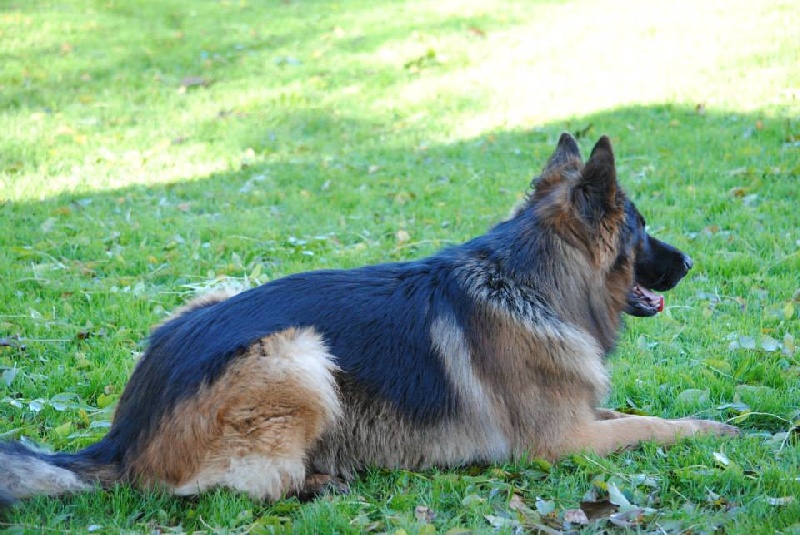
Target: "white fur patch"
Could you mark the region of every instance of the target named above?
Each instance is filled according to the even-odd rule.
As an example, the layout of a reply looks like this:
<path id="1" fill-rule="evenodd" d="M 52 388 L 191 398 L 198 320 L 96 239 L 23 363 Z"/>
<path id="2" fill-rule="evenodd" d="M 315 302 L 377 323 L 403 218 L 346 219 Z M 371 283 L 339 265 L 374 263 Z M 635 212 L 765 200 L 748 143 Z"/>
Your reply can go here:
<path id="1" fill-rule="evenodd" d="M 285 459 L 254 455 L 243 456 L 224 461 L 218 461 L 214 466 L 206 468 L 190 481 L 171 490 L 175 495 L 194 495 L 217 486 L 221 486 L 247 493 L 256 500 L 278 500 L 288 491 L 301 488 L 305 479 L 305 467 L 303 461 L 298 458 Z"/>

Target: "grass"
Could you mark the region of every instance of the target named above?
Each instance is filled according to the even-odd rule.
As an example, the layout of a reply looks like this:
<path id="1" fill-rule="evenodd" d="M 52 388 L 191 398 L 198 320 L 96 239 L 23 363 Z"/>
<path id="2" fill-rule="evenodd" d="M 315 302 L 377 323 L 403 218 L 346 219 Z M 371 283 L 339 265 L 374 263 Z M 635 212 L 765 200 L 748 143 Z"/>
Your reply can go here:
<path id="1" fill-rule="evenodd" d="M 451 533 L 532 530 L 543 524 L 560 530 L 570 509 L 609 497 L 647 509 L 626 528 L 613 526 L 605 515 L 584 530 L 626 529 L 657 532 L 796 533 L 800 530 L 800 360 L 796 340 L 800 334 L 800 218 L 798 214 L 800 115 L 800 14 L 791 0 L 628 3 L 616 1 L 460 2 L 198 1 L 101 2 L 6 2 L 0 12 L 0 115 L 5 132 L 0 140 L 0 303 L 0 431 L 5 438 L 25 437 L 56 449 L 75 450 L 101 437 L 149 328 L 198 290 L 223 284 L 250 285 L 302 270 L 414 258 L 477 234 L 505 215 L 549 154 L 561 130 L 581 133 L 584 151 L 603 132 L 614 140 L 622 181 L 650 222 L 650 231 L 690 252 L 696 262 L 691 277 L 667 296 L 668 312 L 654 320 L 631 319 L 612 360 L 614 390 L 608 405 L 663 416 L 694 415 L 737 423 L 746 433 L 736 440 L 695 440 L 667 449 L 648 445 L 603 459 L 578 454 L 552 466 L 532 460 L 501 466 L 421 473 L 373 470 L 355 481 L 350 495 L 324 498 L 305 505 L 289 499 L 269 506 L 223 490 L 188 500 L 121 487 L 108 492 L 27 501 L 6 514 L 3 526 L 14 532 L 224 531 Z"/>

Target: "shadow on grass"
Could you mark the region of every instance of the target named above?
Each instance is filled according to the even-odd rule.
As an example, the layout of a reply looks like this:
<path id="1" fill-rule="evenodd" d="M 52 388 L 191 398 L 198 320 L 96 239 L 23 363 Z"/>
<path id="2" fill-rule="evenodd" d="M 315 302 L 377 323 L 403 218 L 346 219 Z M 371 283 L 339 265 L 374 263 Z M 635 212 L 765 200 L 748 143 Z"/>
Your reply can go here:
<path id="1" fill-rule="evenodd" d="M 66 220 L 80 213 L 84 219 L 99 221 L 124 209 L 137 217 L 163 217 L 158 205 L 195 201 L 202 210 L 177 210 L 163 233 L 194 227 L 201 219 L 209 219 L 210 227 L 225 229 L 229 221 L 256 220 L 271 233 L 298 220 L 309 222 L 308 210 L 313 208 L 314 224 L 321 232 L 335 230 L 339 216 L 372 219 L 374 215 L 438 217 L 437 203 L 455 197 L 472 199 L 459 210 L 468 217 L 474 208 L 480 219 L 491 218 L 491 210 L 499 208 L 498 219 L 504 215 L 503 207 L 513 203 L 515 194 L 523 192 L 552 150 L 559 133 L 567 129 L 577 135 L 585 153 L 602 133 L 610 135 L 616 149 L 620 178 L 635 199 L 664 199 L 667 204 L 649 206 L 648 210 L 664 211 L 681 201 L 680 211 L 703 210 L 715 216 L 714 197 L 733 210 L 728 189 L 738 187 L 764 188 L 767 195 L 775 195 L 774 206 L 779 209 L 799 168 L 796 164 L 797 149 L 784 142 L 792 130 L 787 118 L 765 119 L 758 115 L 709 111 L 700 114 L 692 109 L 666 105 L 613 109 L 568 122 L 560 122 L 525 131 L 494 131 L 476 138 L 441 144 L 426 141 L 421 130 L 396 136 L 390 124 L 337 115 L 317 109 L 275 109 L 267 124 L 250 117 L 232 118 L 232 145 L 253 148 L 252 154 L 241 159 L 238 169 L 149 186 L 139 185 L 105 191 L 65 193 L 38 201 L 5 202 L 1 211 L 14 231 L 1 236 L 8 246 L 24 246 L 44 237 L 32 225 L 41 224 L 53 214 Z M 199 125 L 199 137 L 219 135 L 228 129 L 218 116 Z M 396 193 L 408 193 L 409 199 L 397 199 Z M 226 210 L 208 218 L 214 209 Z"/>

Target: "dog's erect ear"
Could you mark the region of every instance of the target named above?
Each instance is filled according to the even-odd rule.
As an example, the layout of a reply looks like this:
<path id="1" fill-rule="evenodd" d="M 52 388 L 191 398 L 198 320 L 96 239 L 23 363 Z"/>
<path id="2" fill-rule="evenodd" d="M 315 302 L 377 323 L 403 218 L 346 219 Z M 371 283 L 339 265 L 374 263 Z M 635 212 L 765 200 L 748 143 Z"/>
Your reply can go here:
<path id="1" fill-rule="evenodd" d="M 545 170 L 553 169 L 569 162 L 576 158 L 581 161 L 580 149 L 574 137 L 567 132 L 563 132 L 560 137 L 554 152 L 548 161 Z"/>
<path id="2" fill-rule="evenodd" d="M 541 174 L 531 181 L 531 186 L 539 196 L 543 196 L 554 187 L 560 184 L 565 184 L 565 176 L 574 176 L 576 177 L 582 165 L 582 161 L 579 148 L 577 142 L 571 134 L 564 132 L 560 137 L 555 150 L 549 159 Z M 573 173 L 564 173 L 568 168 Z"/>
<path id="3" fill-rule="evenodd" d="M 582 177 L 578 186 L 582 194 L 582 200 L 585 204 L 586 214 L 591 217 L 595 218 L 619 207 L 617 192 L 618 186 L 616 177 L 615 160 L 610 140 L 607 136 L 602 136 L 594 147 L 582 173 Z"/>

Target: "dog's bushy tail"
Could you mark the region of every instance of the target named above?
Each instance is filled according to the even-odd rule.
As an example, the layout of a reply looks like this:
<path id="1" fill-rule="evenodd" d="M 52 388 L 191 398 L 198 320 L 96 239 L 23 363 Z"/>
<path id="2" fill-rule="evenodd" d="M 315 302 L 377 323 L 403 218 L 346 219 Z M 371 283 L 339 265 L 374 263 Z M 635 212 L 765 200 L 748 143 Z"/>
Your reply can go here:
<path id="1" fill-rule="evenodd" d="M 0 509 L 7 507 L 20 499 L 40 495 L 58 495 L 90 489 L 94 486 L 108 487 L 119 479 L 119 463 L 105 457 L 104 439 L 88 448 L 75 453 L 61 453 L 49 454 L 28 446 L 20 442 L 0 442 Z"/>

